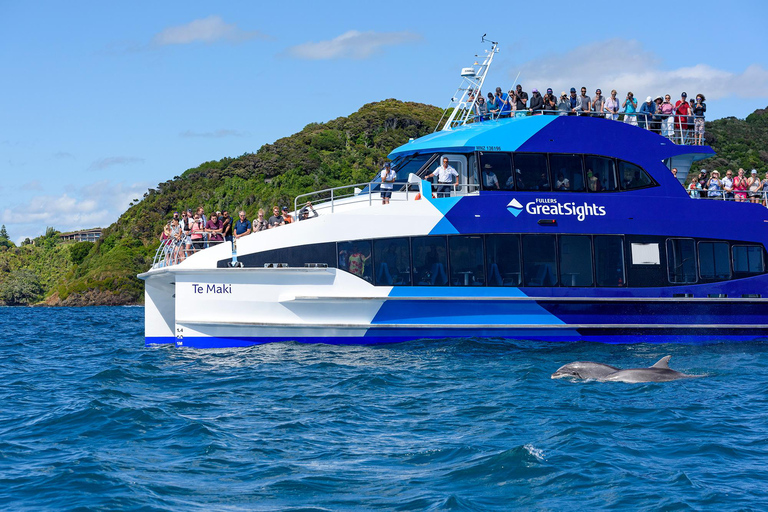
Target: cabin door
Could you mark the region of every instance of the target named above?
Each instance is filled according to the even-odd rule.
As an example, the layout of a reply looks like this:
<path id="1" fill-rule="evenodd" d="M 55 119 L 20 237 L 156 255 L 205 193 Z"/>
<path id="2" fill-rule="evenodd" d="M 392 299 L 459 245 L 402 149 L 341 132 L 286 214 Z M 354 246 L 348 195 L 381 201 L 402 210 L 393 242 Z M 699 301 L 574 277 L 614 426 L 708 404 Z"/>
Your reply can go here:
<path id="1" fill-rule="evenodd" d="M 456 195 L 466 195 L 467 193 L 476 191 L 476 187 L 468 186 L 476 183 L 475 177 L 468 175 L 468 161 L 466 155 L 456 154 L 444 154 L 443 157 L 447 157 L 449 160 L 449 165 L 453 167 L 459 174 L 459 187 L 457 187 Z"/>

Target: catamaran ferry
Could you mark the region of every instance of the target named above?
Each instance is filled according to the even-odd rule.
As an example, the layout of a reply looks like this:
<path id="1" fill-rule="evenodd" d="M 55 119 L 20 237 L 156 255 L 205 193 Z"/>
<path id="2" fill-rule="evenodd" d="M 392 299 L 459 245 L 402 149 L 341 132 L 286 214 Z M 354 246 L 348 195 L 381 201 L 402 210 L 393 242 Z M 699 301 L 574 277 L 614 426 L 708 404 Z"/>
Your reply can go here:
<path id="1" fill-rule="evenodd" d="M 381 181 L 314 192 L 316 217 L 207 248 L 172 266 L 160 255 L 150 270 L 138 276 L 145 281 L 145 343 L 169 343 L 194 348 L 231 347 L 282 341 L 340 344 L 367 344 L 456 337 L 491 337 L 548 341 L 653 342 L 739 341 L 768 338 L 766 254 L 768 210 L 757 204 L 692 199 L 669 170 L 675 166 L 682 180 L 693 162 L 714 155 L 710 147 L 681 144 L 637 126 L 601 118 L 543 115 L 489 119 L 477 123 L 470 92 L 480 90 L 497 48 L 493 46 L 480 66 L 462 69 L 462 82 L 441 130 L 394 149 L 389 156 L 397 176 L 388 205 L 379 200 Z M 427 179 L 446 160 L 458 175 L 448 185 Z M 296 198 L 296 209 L 313 196 Z"/>

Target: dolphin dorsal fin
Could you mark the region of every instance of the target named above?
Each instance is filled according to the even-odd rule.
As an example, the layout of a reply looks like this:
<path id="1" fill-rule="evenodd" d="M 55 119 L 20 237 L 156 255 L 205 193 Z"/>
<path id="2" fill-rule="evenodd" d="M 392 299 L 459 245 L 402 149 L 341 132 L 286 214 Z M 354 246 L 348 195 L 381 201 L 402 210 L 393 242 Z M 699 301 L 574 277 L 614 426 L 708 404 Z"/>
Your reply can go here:
<path id="1" fill-rule="evenodd" d="M 659 360 L 659 361 L 652 366 L 652 368 L 665 369 L 670 369 L 669 366 L 669 361 L 671 357 L 671 355 L 667 355 Z"/>

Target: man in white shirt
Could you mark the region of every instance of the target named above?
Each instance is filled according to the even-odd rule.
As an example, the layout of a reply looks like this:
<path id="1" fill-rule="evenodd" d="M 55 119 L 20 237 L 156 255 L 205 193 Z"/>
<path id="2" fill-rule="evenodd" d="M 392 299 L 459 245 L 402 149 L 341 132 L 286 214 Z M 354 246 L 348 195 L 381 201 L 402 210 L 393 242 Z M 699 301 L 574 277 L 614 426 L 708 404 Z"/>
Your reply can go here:
<path id="1" fill-rule="evenodd" d="M 380 173 L 381 181 L 382 182 L 380 188 L 381 192 L 382 204 L 389 204 L 393 189 L 393 185 L 397 176 L 396 172 L 392 169 L 390 163 L 385 163 L 384 167 Z"/>
<path id="2" fill-rule="evenodd" d="M 437 198 L 450 196 L 451 184 L 458 185 L 458 172 L 453 167 L 449 165 L 449 161 L 447 157 L 443 157 L 441 166 L 428 175 L 424 176 L 425 179 L 437 175 L 438 177 Z"/>
<path id="3" fill-rule="evenodd" d="M 500 188 L 497 176 L 495 174 L 492 170 L 488 169 L 483 169 L 483 182 L 485 190 L 494 189 L 499 190 Z"/>

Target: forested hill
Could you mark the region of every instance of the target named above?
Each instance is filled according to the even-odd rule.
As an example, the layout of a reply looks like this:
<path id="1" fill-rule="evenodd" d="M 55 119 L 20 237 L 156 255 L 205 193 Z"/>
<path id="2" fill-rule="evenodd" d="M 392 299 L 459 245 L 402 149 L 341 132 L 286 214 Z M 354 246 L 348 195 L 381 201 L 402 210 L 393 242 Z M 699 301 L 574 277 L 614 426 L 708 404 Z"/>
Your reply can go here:
<path id="1" fill-rule="evenodd" d="M 407 141 L 431 133 L 438 124 L 442 111 L 433 106 L 391 99 L 365 105 L 355 113 L 323 123 L 312 123 L 299 132 L 261 147 L 254 153 L 204 163 L 151 189 L 106 230 L 96 244 L 76 244 L 80 249 L 60 250 L 56 258 L 46 258 L 48 266 L 33 265 L 39 251 L 54 251 L 55 237 L 51 232 L 28 245 L 3 251 L 0 244 L 0 301 L 23 304 L 45 298 L 47 303 L 53 305 L 129 304 L 143 301 L 143 285 L 135 276 L 149 268 L 163 226 L 175 211 L 202 205 L 206 212 L 218 210 L 234 212 L 244 209 L 252 219 L 259 207 L 269 208 L 273 204 L 292 205 L 295 196 L 309 191 L 370 180 L 391 150 Z M 9 289 L 13 283 L 13 289 L 28 288 L 26 300 L 3 293 L 3 284 Z M 36 287 L 25 287 L 35 273 L 40 281 Z M 33 267 L 33 274 L 17 272 Z M 60 263 L 50 267 L 51 259 Z M 173 170 L 168 170 L 168 175 L 178 174 Z"/>
<path id="2" fill-rule="evenodd" d="M 255 153 L 204 163 L 151 189 L 104 232 L 98 243 L 60 244 L 53 228 L 30 244 L 16 247 L 0 232 L 0 303 L 27 304 L 43 301 L 50 305 L 131 304 L 143 302 L 143 284 L 135 275 L 148 269 L 158 243 L 158 235 L 174 210 L 202 205 L 206 211 L 245 209 L 251 219 L 258 208 L 279 204 L 291 204 L 295 196 L 313 190 L 370 180 L 389 151 L 409 140 L 431 133 L 441 117 L 440 109 L 428 105 L 390 100 L 364 105 L 358 112 L 324 123 L 313 123 L 293 135 L 263 146 Z M 743 120 L 730 117 L 706 123 L 707 141 L 717 153 L 716 157 L 696 163 L 694 169 L 756 168 L 763 174 L 768 168 L 768 109 L 760 109 Z"/>

